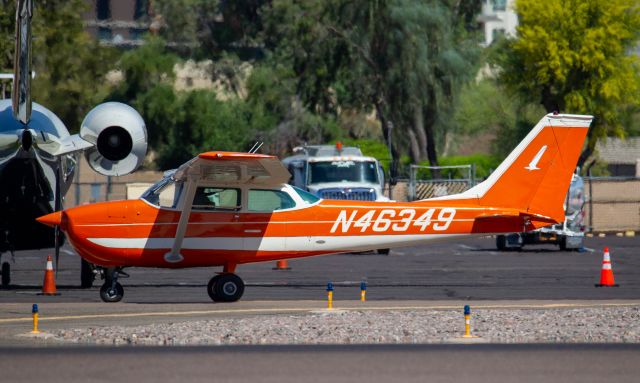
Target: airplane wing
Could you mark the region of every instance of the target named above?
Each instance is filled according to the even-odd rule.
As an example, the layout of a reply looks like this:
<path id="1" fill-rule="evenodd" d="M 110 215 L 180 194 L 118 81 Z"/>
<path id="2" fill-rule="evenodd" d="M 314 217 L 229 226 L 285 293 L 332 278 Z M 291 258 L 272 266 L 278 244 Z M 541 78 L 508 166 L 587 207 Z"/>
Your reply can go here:
<path id="1" fill-rule="evenodd" d="M 275 156 L 251 153 L 214 151 L 201 154 L 179 167 L 173 176 L 176 180 L 199 179 L 242 184 L 249 183 L 263 185 L 275 185 L 286 183 L 291 176 L 289 172 Z"/>

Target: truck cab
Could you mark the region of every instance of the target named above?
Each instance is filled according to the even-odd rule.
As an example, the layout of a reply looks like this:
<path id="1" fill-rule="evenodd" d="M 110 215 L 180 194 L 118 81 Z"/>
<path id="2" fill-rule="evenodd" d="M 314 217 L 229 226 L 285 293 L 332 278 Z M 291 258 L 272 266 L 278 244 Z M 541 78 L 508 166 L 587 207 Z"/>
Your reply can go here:
<path id="1" fill-rule="evenodd" d="M 354 200 L 367 201 L 388 201 L 389 199 L 383 195 L 384 185 L 384 172 L 378 161 L 372 157 L 364 156 L 358 147 L 344 147 L 339 143 L 335 145 L 313 145 L 294 148 L 294 155 L 281 160 L 293 176 L 289 183 L 324 199 Z"/>

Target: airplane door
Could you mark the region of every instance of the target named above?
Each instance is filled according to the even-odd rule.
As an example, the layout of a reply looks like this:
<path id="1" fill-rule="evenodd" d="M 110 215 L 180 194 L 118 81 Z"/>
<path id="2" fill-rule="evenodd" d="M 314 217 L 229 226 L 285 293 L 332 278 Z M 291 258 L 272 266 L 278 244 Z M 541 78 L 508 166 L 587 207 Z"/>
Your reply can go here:
<path id="1" fill-rule="evenodd" d="M 244 250 L 256 254 L 259 252 L 280 252 L 286 250 L 287 223 L 282 221 L 276 221 L 273 217 L 273 213 L 244 213 L 242 219 L 242 228 L 244 240 Z"/>
<path id="2" fill-rule="evenodd" d="M 247 213 L 243 214 L 243 226 L 245 250 L 257 254 L 264 252 L 269 252 L 271 256 L 275 252 L 283 252 L 287 250 L 286 246 L 288 231 L 290 212 L 284 211 L 295 207 L 295 203 L 288 194 L 280 190 L 266 189 L 259 189 L 249 189 L 247 195 Z"/>

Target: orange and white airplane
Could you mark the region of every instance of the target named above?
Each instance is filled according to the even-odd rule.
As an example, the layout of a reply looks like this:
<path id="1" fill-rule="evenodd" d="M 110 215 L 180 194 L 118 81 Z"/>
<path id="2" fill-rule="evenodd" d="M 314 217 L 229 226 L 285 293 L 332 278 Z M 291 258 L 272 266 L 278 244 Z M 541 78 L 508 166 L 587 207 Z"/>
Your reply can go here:
<path id="1" fill-rule="evenodd" d="M 543 118 L 494 172 L 483 182 L 460 194 L 411 202 L 377 202 L 324 200 L 287 184 L 290 174 L 276 157 L 262 154 L 226 152 L 209 152 L 201 154 L 167 175 L 137 200 L 105 202 L 68 209 L 38 218 L 44 225 L 59 225 L 81 257 L 102 268 L 105 282 L 101 289 L 101 298 L 108 302 L 119 301 L 125 292 L 117 280 L 124 267 L 147 267 L 172 268 L 223 266 L 223 270 L 210 280 L 207 290 L 212 300 L 226 302 L 237 301 L 243 295 L 244 283 L 235 273 L 238 264 L 337 253 L 426 244 L 437 241 L 456 240 L 470 236 L 528 231 L 563 221 L 565 196 L 593 116 L 550 114 Z"/>

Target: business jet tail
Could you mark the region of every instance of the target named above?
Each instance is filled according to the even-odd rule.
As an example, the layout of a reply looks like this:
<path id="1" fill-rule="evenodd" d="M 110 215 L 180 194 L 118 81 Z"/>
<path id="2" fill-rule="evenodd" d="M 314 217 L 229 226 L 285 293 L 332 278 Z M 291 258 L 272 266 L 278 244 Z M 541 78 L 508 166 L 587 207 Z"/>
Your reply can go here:
<path id="1" fill-rule="evenodd" d="M 14 80 L 12 88 L 12 105 L 14 117 L 26 125 L 30 122 L 32 106 L 31 95 L 31 80 L 32 76 L 31 69 L 31 20 L 33 13 L 33 4 L 32 0 L 19 0 L 16 12 L 16 39 L 14 65 Z"/>

